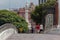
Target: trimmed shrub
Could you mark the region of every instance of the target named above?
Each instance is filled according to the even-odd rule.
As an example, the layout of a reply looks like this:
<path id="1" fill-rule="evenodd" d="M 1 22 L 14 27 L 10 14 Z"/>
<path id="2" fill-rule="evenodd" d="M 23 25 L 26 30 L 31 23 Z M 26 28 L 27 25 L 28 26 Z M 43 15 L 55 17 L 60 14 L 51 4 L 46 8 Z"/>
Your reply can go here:
<path id="1" fill-rule="evenodd" d="M 11 11 L 5 10 L 0 10 L 0 26 L 6 23 L 11 23 L 16 26 L 17 29 L 21 27 L 22 27 L 24 32 L 27 32 L 28 30 L 28 26 L 27 28 L 28 25 L 26 21 L 16 13 Z"/>

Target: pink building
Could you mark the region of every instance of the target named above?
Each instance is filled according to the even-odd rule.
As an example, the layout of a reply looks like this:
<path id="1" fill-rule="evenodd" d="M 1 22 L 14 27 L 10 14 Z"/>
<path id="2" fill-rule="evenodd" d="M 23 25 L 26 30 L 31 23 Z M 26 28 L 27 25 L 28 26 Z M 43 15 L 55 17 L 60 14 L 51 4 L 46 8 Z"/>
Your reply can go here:
<path id="1" fill-rule="evenodd" d="M 31 16 L 31 10 L 32 12 L 35 8 L 34 4 L 32 2 L 29 6 L 28 11 L 28 19 L 30 24 L 31 22 L 31 27 L 34 26 L 35 22 L 32 21 Z M 26 14 L 25 16 L 26 10 L 25 8 L 19 8 L 18 13 L 18 15 L 24 18 L 25 20 L 25 18 Z"/>

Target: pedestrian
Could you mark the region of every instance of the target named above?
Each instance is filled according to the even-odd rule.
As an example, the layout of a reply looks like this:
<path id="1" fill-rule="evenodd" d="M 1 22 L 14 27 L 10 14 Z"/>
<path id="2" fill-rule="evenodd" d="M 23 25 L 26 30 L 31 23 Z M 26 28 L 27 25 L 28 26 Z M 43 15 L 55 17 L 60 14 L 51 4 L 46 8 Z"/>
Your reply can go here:
<path id="1" fill-rule="evenodd" d="M 40 31 L 40 25 L 38 24 L 36 24 L 36 30 L 38 34 Z"/>
<path id="2" fill-rule="evenodd" d="M 41 23 L 40 28 L 40 32 L 43 32 L 43 25 Z"/>
<path id="3" fill-rule="evenodd" d="M 31 33 L 33 33 L 33 27 L 31 27 Z"/>

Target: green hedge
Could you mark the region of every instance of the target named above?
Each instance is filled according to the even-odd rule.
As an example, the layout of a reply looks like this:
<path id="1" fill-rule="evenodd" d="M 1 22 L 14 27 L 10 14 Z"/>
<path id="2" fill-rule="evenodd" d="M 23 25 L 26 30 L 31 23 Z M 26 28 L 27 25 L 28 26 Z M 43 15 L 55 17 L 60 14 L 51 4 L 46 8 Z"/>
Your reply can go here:
<path id="1" fill-rule="evenodd" d="M 28 24 L 27 23 L 22 17 L 18 16 L 18 14 L 14 12 L 6 10 L 0 10 L 0 25 L 2 25 L 6 23 L 11 23 L 17 27 L 15 28 L 20 28 L 21 26 L 26 33 L 28 30 L 28 26 L 27 28 Z"/>

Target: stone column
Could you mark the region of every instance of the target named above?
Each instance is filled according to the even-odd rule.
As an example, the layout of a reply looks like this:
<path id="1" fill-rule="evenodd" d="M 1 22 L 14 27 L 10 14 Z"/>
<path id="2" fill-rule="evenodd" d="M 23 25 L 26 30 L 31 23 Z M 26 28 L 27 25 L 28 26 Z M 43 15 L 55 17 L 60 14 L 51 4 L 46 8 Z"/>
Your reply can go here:
<path id="1" fill-rule="evenodd" d="M 29 17 L 28 19 L 29 14 L 28 16 L 29 11 L 28 8 L 29 10 L 29 5 L 30 4 L 26 3 L 25 12 L 25 19 L 28 24 L 28 28 L 31 29 L 31 23 L 29 21 Z"/>
<path id="2" fill-rule="evenodd" d="M 60 0 L 56 1 L 58 2 L 58 24 L 57 28 L 59 28 L 60 26 Z"/>

